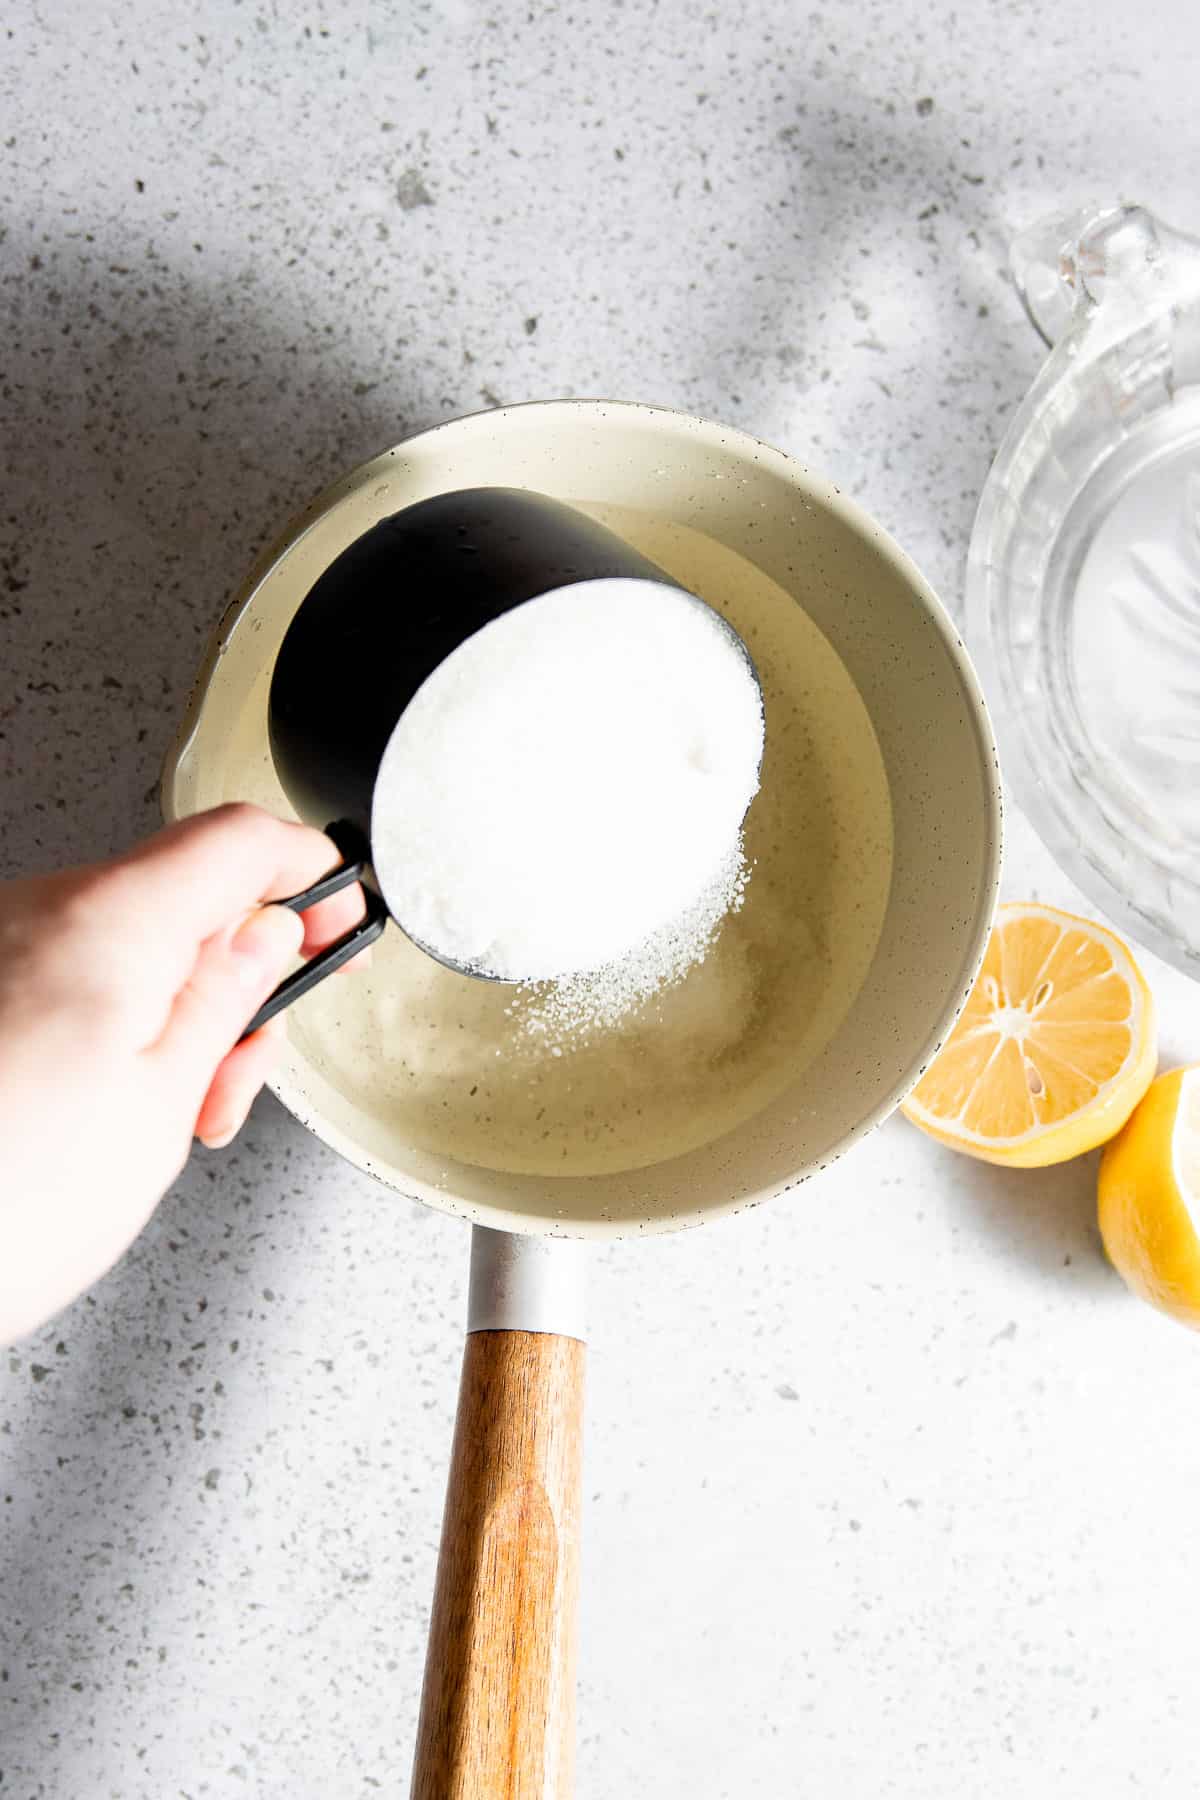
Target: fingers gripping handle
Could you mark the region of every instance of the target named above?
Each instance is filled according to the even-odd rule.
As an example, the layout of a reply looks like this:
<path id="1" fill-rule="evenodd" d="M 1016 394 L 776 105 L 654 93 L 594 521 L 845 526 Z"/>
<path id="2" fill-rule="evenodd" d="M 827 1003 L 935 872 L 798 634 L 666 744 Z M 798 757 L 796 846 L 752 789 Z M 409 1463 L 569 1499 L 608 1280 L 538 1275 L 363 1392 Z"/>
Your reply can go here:
<path id="1" fill-rule="evenodd" d="M 326 832 L 343 852 L 343 862 L 301 892 L 276 902 L 300 914 L 356 882 L 362 882 L 366 911 L 361 921 L 282 980 L 250 1020 L 238 1041 L 245 1039 L 348 962 L 380 937 L 389 916 L 384 900 L 363 880 L 367 869 L 366 855 L 341 826 L 330 826 Z"/>

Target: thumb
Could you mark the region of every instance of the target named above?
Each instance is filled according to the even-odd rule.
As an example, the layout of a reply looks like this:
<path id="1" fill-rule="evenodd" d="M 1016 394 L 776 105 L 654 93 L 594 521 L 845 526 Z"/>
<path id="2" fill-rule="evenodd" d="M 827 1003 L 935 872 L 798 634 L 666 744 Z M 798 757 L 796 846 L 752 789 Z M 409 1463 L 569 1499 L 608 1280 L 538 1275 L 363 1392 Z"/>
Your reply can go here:
<path id="1" fill-rule="evenodd" d="M 209 939 L 202 947 L 190 977 L 177 996 L 156 1052 L 180 1081 L 195 1089 L 198 1106 L 219 1064 L 232 1049 L 255 1011 L 285 972 L 290 959 L 299 951 L 305 931 L 302 917 L 283 906 L 271 905 L 255 909 L 233 930 Z"/>

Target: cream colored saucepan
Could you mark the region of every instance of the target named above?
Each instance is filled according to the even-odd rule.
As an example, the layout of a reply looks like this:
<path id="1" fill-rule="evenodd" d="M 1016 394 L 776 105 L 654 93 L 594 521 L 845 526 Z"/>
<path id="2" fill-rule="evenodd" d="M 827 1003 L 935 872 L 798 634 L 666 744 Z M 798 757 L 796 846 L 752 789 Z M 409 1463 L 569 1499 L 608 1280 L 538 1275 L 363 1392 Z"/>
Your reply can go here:
<path id="1" fill-rule="evenodd" d="M 403 443 L 356 470 L 312 505 L 265 556 L 218 626 L 164 779 L 164 811 L 173 818 L 237 797 L 290 812 L 270 759 L 266 703 L 278 646 L 302 598 L 343 549 L 381 519 L 440 492 L 479 486 L 526 487 L 589 512 L 731 621 L 749 647 L 762 680 L 767 726 L 761 789 L 747 821 L 750 886 L 705 962 L 648 1010 L 577 1040 L 544 1000 L 450 971 L 390 931 L 359 980 L 324 984 L 292 1009 L 275 1091 L 301 1122 L 364 1171 L 474 1226 L 467 1340 L 413 1780 L 420 1800 L 570 1794 L 583 1352 L 580 1240 L 672 1230 L 751 1205 L 810 1177 L 896 1107 L 949 1031 L 981 960 L 999 876 L 1000 792 L 992 735 L 977 684 L 955 630 L 915 568 L 876 525 L 822 478 L 741 432 L 642 405 L 559 401 L 461 418 Z"/>

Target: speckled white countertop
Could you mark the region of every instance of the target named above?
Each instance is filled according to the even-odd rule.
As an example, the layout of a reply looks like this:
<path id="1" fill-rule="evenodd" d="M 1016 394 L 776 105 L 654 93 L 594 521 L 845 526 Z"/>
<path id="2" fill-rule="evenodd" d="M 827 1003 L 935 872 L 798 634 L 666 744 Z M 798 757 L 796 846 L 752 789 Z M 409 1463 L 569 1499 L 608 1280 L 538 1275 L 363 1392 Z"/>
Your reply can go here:
<path id="1" fill-rule="evenodd" d="M 872 0 L 811 10 L 781 1 L 366 6 L 11 0 L 0 44 L 3 540 L 0 568 L 0 861 L 7 872 L 106 849 L 153 822 L 156 772 L 208 629 L 260 543 L 323 482 L 417 426 L 498 401 L 592 393 L 665 402 L 743 424 L 826 470 L 894 531 L 955 607 L 973 508 L 998 437 L 1041 357 L 1003 270 L 1012 230 L 1061 203 L 1127 197 L 1200 228 L 1200 14 L 1191 1 Z M 580 1792 L 597 1800 L 827 1800 L 1101 1800 L 1194 1795 L 1200 1750 L 1195 1616 L 1200 1581 L 1198 1345 L 1129 1299 L 1099 1253 L 1090 1162 L 1021 1177 L 953 1160 L 895 1120 L 825 1177 L 775 1207 L 675 1239 L 612 1247 L 597 1256 L 587 1480 Z M 232 1152 L 197 1156 L 139 1243 L 101 1287 L 6 1360 L 0 1392 L 0 1796 L 93 1800 L 405 1794 L 461 1341 L 466 1232 L 344 1168 L 267 1099 Z M 1011 824 L 1006 891 L 1071 904 L 1077 898 L 1017 818 Z M 1199 996 L 1149 962 L 1163 1007 L 1165 1060 L 1200 1057 Z"/>

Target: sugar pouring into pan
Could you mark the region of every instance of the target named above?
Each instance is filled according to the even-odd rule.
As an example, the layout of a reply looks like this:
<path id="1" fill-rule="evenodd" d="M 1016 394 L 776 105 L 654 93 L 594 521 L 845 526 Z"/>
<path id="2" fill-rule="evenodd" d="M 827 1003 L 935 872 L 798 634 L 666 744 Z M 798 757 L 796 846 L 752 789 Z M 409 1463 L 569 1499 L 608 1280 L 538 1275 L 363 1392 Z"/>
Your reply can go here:
<path id="1" fill-rule="evenodd" d="M 739 834 L 758 781 L 763 747 L 763 702 L 754 666 L 738 634 L 721 616 L 592 519 L 543 496 L 504 489 L 476 489 L 427 500 L 382 521 L 343 552 L 306 595 L 280 648 L 270 688 L 270 747 L 284 790 L 303 816 L 325 825 L 343 853 L 343 866 L 286 904 L 300 911 L 354 879 L 367 884 L 367 916 L 359 926 L 281 984 L 247 1028 L 255 1029 L 378 937 L 389 914 L 412 941 L 450 969 L 480 978 L 529 984 L 603 969 L 653 940 L 662 940 L 663 973 L 698 953 L 745 880 Z"/>

